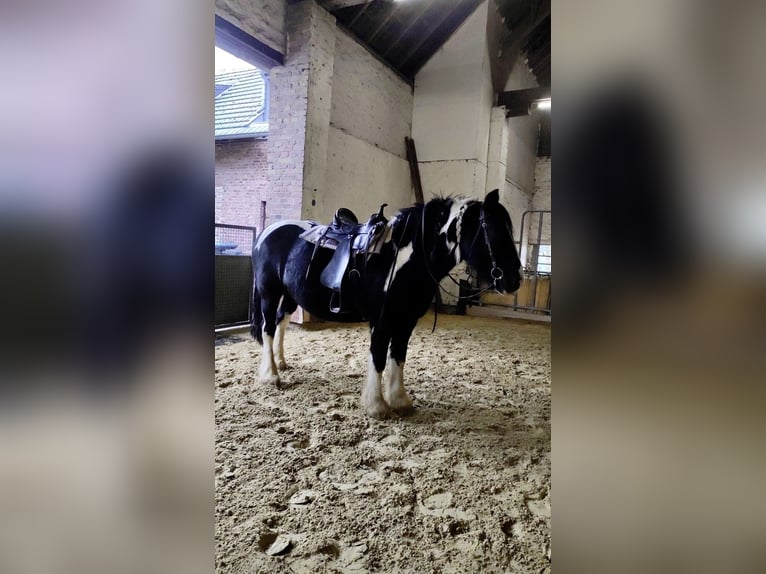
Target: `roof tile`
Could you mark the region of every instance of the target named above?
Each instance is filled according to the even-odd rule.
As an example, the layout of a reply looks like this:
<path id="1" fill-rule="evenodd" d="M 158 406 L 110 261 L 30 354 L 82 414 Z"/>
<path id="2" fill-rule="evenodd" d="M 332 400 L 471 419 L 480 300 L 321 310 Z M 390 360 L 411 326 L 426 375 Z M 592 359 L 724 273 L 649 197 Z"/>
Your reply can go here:
<path id="1" fill-rule="evenodd" d="M 263 75 L 258 69 L 254 69 L 222 73 L 215 76 L 216 93 L 215 102 L 215 139 L 252 134 L 255 137 L 268 135 L 268 122 L 262 116 L 265 106 L 266 89 Z"/>

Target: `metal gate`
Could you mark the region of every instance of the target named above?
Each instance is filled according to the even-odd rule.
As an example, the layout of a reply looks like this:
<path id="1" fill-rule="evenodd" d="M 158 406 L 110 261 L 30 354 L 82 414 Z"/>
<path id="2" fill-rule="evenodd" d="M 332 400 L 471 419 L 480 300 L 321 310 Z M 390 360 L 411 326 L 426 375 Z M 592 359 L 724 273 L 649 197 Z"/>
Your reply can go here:
<path id="1" fill-rule="evenodd" d="M 530 210 L 523 213 L 518 248 L 523 269 L 524 279 L 520 288 L 514 295 L 512 309 L 550 316 L 551 312 L 551 239 L 550 210 Z"/>
<path id="2" fill-rule="evenodd" d="M 215 328 L 244 324 L 249 321 L 249 309 L 252 285 L 252 269 L 251 254 L 256 236 L 256 227 L 222 224 L 215 224 Z"/>

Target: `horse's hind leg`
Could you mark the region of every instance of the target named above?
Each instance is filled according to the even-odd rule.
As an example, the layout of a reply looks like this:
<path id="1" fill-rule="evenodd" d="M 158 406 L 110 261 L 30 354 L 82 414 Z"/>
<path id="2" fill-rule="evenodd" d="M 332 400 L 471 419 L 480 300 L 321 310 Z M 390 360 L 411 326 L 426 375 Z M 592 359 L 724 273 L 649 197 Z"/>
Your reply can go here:
<path id="1" fill-rule="evenodd" d="M 297 309 L 297 304 L 286 294 L 283 298 L 278 310 L 276 328 L 274 339 L 274 357 L 278 370 L 282 371 L 288 368 L 285 360 L 284 351 L 284 339 L 286 328 L 290 321 L 291 314 Z"/>
<path id="2" fill-rule="evenodd" d="M 260 382 L 266 384 L 279 384 L 279 376 L 277 370 L 277 366 L 274 360 L 274 340 L 276 332 L 277 318 L 277 311 L 281 294 L 275 294 L 273 291 L 261 290 L 261 294 L 262 332 L 263 339 L 262 354 L 259 377 Z"/>

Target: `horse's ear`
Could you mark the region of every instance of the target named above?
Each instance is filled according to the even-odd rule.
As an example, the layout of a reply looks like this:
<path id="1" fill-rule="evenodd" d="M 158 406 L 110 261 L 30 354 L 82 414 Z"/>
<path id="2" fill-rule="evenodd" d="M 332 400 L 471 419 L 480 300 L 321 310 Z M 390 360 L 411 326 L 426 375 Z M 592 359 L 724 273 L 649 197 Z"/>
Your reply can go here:
<path id="1" fill-rule="evenodd" d="M 499 189 L 494 189 L 487 194 L 485 198 L 484 203 L 488 205 L 495 204 L 499 203 Z"/>

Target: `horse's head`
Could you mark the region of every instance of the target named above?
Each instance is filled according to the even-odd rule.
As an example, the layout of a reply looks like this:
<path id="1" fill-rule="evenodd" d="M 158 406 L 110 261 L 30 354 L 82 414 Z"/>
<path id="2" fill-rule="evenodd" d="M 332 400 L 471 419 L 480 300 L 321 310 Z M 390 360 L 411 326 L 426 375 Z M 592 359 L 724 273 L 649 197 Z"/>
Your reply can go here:
<path id="1" fill-rule="evenodd" d="M 466 261 L 478 274 L 480 281 L 490 285 L 494 283 L 497 290 L 503 293 L 513 293 L 519 288 L 521 280 L 521 264 L 514 240 L 512 223 L 508 212 L 499 201 L 499 191 L 495 189 L 486 195 L 484 201 L 472 204 L 463 217 L 461 239 L 461 251 Z"/>

